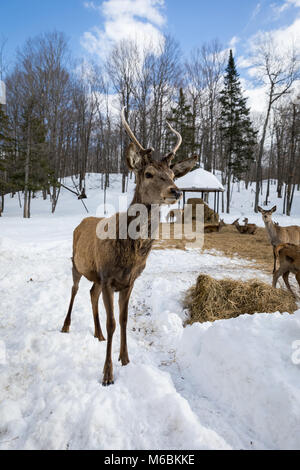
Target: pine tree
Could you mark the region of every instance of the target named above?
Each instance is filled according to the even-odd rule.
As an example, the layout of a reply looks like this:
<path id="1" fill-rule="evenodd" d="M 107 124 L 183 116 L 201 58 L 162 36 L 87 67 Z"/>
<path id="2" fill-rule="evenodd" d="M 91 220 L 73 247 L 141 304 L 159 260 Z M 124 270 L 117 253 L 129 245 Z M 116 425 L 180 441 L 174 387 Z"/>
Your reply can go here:
<path id="1" fill-rule="evenodd" d="M 194 154 L 196 152 L 195 135 L 195 127 L 193 123 L 193 116 L 191 112 L 191 106 L 187 104 L 185 95 L 182 88 L 180 88 L 178 102 L 176 107 L 171 108 L 171 114 L 168 120 L 173 127 L 181 134 L 182 138 L 182 144 L 177 153 L 174 161 L 179 161 L 182 159 L 187 158 L 190 154 Z M 173 133 L 169 133 L 166 143 L 170 149 L 176 144 L 177 138 Z"/>
<path id="2" fill-rule="evenodd" d="M 227 214 L 230 210 L 231 182 L 233 177 L 240 179 L 244 173 L 248 170 L 251 163 L 254 159 L 254 152 L 257 132 L 253 129 L 250 117 L 250 110 L 246 104 L 247 100 L 243 96 L 242 90 L 232 51 L 231 49 L 224 79 L 224 87 L 220 94 L 221 111 L 220 120 L 220 128 L 227 169 Z"/>
<path id="3" fill-rule="evenodd" d="M 48 187 L 51 174 L 46 152 L 46 129 L 42 119 L 34 113 L 33 106 L 29 105 L 23 109 L 20 129 L 19 150 L 18 160 L 11 178 L 11 182 L 13 187 L 24 192 L 24 209 L 23 214 L 24 218 L 30 218 L 30 208 L 31 198 L 34 192 Z"/>
<path id="4" fill-rule="evenodd" d="M 4 207 L 4 195 L 8 190 L 9 186 L 7 172 L 9 165 L 10 159 L 13 149 L 13 142 L 11 136 L 11 131 L 9 119 L 4 109 L 4 105 L 0 105 L 0 193 L 1 197 L 0 210 L 0 216 L 3 211 Z"/>

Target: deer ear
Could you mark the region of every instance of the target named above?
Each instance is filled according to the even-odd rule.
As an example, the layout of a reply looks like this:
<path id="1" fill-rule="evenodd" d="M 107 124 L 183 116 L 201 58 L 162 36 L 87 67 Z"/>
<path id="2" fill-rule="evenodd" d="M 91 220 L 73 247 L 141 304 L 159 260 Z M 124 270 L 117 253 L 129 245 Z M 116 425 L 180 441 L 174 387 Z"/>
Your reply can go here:
<path id="1" fill-rule="evenodd" d="M 257 207 L 258 211 L 262 213 L 263 209 L 259 206 Z"/>
<path id="2" fill-rule="evenodd" d="M 277 206 L 275 206 L 271 209 L 271 213 L 275 212 L 277 210 Z"/>
<path id="3" fill-rule="evenodd" d="M 174 164 L 170 166 L 170 169 L 174 172 L 175 176 L 175 178 L 179 178 L 185 175 L 192 170 L 192 169 L 195 165 L 197 161 L 198 157 L 196 154 L 195 156 L 191 157 L 180 162 Z"/>
<path id="4" fill-rule="evenodd" d="M 129 170 L 133 171 L 137 171 L 141 169 L 142 163 L 142 156 L 138 151 L 134 143 L 130 143 L 126 151 L 126 159 Z"/>

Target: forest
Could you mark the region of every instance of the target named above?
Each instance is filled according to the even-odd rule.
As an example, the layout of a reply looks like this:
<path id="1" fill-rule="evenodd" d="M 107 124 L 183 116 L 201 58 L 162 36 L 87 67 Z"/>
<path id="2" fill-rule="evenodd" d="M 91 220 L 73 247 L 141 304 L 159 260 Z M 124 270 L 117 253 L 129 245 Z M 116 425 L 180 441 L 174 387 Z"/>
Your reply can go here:
<path id="1" fill-rule="evenodd" d="M 268 205 L 271 184 L 276 184 L 277 196 L 283 200 L 283 214 L 291 215 L 294 191 L 300 187 L 300 116 L 299 61 L 292 46 L 283 58 L 274 45 L 271 36 L 257 45 L 255 60 L 256 82 L 265 86 L 265 112 L 259 113 L 249 109 L 233 53 L 216 40 L 201 45 L 193 51 L 189 57 L 184 57 L 177 42 L 170 36 L 165 36 L 158 49 L 149 46 L 142 48 L 137 42 L 127 39 L 115 44 L 106 59 L 99 64 L 87 59 L 79 60 L 72 57 L 68 40 L 64 33 L 54 31 L 29 39 L 17 53 L 14 65 L 6 68 L 5 41 L 0 44 L 0 76 L 6 85 L 6 104 L 0 106 L 0 214 L 5 212 L 5 197 L 18 197 L 25 218 L 30 217 L 31 201 L 39 190 L 50 203 L 54 213 L 65 176 L 77 176 L 72 192 L 85 197 L 85 179 L 87 173 L 99 173 L 99 187 L 105 191 L 109 186 L 111 173 L 122 173 L 122 185 L 120 192 L 126 192 L 129 178 L 133 178 L 126 167 L 124 155 L 128 140 L 121 126 L 120 110 L 125 106 L 126 118 L 138 139 L 145 148 L 153 147 L 157 155 L 166 154 L 173 143 L 174 136 L 165 124 L 167 119 L 181 134 L 184 142 L 177 155 L 178 159 L 198 154 L 198 166 L 214 173 L 220 171 L 226 191 L 222 201 L 222 211 L 229 213 L 232 199 L 232 183 L 242 180 L 253 188 L 255 213 L 263 186 L 262 181 L 267 180 L 264 201 Z"/>

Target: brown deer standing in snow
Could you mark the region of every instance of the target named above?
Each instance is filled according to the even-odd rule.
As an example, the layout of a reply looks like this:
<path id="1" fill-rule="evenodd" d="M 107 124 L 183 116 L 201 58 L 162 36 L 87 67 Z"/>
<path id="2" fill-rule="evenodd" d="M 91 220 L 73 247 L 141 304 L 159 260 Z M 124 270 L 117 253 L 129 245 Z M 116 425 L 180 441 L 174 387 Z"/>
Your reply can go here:
<path id="1" fill-rule="evenodd" d="M 151 215 L 153 210 L 152 205 L 173 204 L 181 198 L 182 194 L 175 184 L 173 180 L 186 174 L 193 168 L 197 160 L 197 155 L 172 165 L 172 160 L 182 141 L 180 134 L 167 123 L 170 128 L 177 136 L 177 142 L 172 152 L 157 161 L 153 160 L 151 156 L 153 149 L 144 149 L 134 135 L 125 119 L 123 107 L 121 115 L 123 124 L 132 142 L 127 149 L 126 156 L 128 168 L 136 173 L 136 184 L 135 193 L 131 204 L 126 214 L 119 213 L 112 217 L 104 220 L 108 223 L 116 221 L 116 238 L 100 239 L 97 235 L 98 226 L 104 219 L 93 217 L 85 218 L 74 231 L 73 246 L 73 283 L 70 306 L 61 332 L 68 333 L 71 322 L 71 315 L 74 299 L 78 290 L 79 281 L 83 275 L 94 284 L 91 289 L 91 300 L 95 326 L 95 336 L 101 341 L 105 340 L 100 326 L 98 310 L 98 301 L 101 291 L 102 293 L 107 319 L 107 346 L 102 385 L 109 385 L 113 383 L 112 347 L 113 336 L 115 329 L 114 306 L 114 292 L 119 292 L 119 319 L 121 332 L 120 351 L 119 359 L 124 367 L 129 363 L 127 347 L 126 331 L 128 312 L 128 304 L 135 280 L 143 271 L 154 241 L 149 233 L 149 229 L 152 224 Z M 140 232 L 146 229 L 148 236 L 144 239 L 123 238 L 119 230 L 119 221 L 125 217 L 127 230 L 133 218 L 129 210 L 137 203 L 147 208 L 147 219 L 144 226 L 140 227 Z"/>
<path id="2" fill-rule="evenodd" d="M 265 210 L 258 206 L 258 210 L 262 215 L 263 220 L 269 237 L 270 242 L 273 248 L 274 263 L 273 272 L 274 273 L 276 269 L 276 260 L 277 258 L 275 250 L 276 246 L 280 244 L 286 243 L 290 243 L 296 245 L 300 245 L 300 226 L 292 226 L 282 227 L 276 224 L 272 220 L 272 214 L 276 211 L 277 207 L 275 206 L 269 210 Z"/>
<path id="3" fill-rule="evenodd" d="M 280 244 L 275 247 L 275 252 L 276 256 L 279 260 L 280 266 L 278 270 L 274 272 L 273 277 L 273 286 L 275 289 L 278 280 L 281 275 L 285 283 L 290 292 L 295 296 L 294 292 L 293 292 L 289 283 L 288 277 L 290 272 L 294 273 L 299 286 L 300 288 L 300 247 L 289 243 L 284 244 Z"/>

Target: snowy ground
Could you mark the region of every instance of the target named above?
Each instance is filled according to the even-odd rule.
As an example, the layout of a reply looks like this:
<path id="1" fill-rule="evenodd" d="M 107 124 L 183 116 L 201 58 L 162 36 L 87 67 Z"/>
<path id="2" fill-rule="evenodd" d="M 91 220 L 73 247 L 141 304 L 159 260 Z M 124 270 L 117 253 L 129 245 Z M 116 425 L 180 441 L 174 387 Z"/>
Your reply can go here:
<path id="1" fill-rule="evenodd" d="M 32 220 L 22 220 L 16 199 L 7 199 L 7 212 L 0 221 L 0 449 L 271 449 L 300 448 L 300 397 L 299 384 L 300 364 L 300 310 L 293 314 L 268 314 L 244 315 L 235 319 L 182 327 L 185 314 L 181 305 L 182 294 L 194 283 L 198 273 L 208 273 L 218 278 L 227 277 L 242 279 L 257 277 L 269 282 L 269 276 L 252 269 L 248 262 L 193 250 L 185 252 L 173 250 L 152 252 L 145 271 L 135 284 L 129 307 L 128 342 L 130 364 L 122 368 L 117 360 L 119 349 L 119 328 L 115 332 L 113 350 L 115 386 L 101 387 L 101 377 L 106 345 L 93 338 L 93 322 L 89 296 L 90 283 L 83 278 L 74 306 L 72 327 L 69 336 L 60 333 L 69 300 L 71 285 L 71 250 L 72 230 L 85 215 L 83 206 L 71 193 L 63 192 L 55 216 L 49 216 L 50 205 L 38 198 L 33 201 Z M 87 206 L 92 214 L 101 213 L 102 192 L 97 188 L 98 182 L 94 176 L 89 179 Z M 253 220 L 250 197 L 242 190 L 228 219 L 243 215 Z M 296 193 L 294 218 L 282 218 L 286 225 L 300 222 L 300 196 Z M 113 202 L 120 189 L 118 178 L 114 178 L 107 202 Z M 100 318 L 105 332 L 104 306 L 100 300 Z"/>

